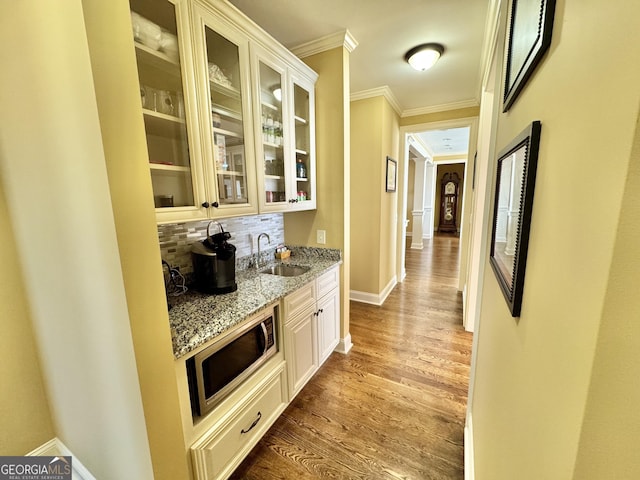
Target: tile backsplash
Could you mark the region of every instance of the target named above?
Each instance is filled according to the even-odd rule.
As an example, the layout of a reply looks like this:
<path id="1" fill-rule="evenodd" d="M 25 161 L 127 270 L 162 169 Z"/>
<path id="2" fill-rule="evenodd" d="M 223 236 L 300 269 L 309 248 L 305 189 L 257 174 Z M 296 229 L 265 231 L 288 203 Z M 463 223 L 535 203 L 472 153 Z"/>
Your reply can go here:
<path id="1" fill-rule="evenodd" d="M 284 242 L 284 223 L 283 214 L 264 214 L 250 216 L 222 219 L 218 221 L 227 232 L 231 233 L 230 243 L 236 247 L 236 259 L 248 256 L 257 252 L 257 238 L 260 233 L 267 233 L 270 238 L 269 246 L 264 239 L 261 247 L 263 251 L 273 249 L 279 244 Z M 190 252 L 192 243 L 204 240 L 207 235 L 207 227 L 211 221 L 202 221 L 186 223 L 159 225 L 158 230 L 162 259 L 166 261 L 173 267 L 178 267 L 183 274 L 188 274 L 193 272 Z M 219 233 L 218 225 L 213 224 L 211 228 L 211 233 Z"/>

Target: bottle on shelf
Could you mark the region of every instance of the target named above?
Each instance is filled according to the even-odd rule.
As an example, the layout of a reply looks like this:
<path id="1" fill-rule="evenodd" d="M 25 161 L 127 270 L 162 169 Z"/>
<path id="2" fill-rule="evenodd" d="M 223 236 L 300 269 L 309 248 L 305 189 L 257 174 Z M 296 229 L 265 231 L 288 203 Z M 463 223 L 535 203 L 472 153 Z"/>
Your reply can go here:
<path id="1" fill-rule="evenodd" d="M 306 178 L 306 167 L 302 159 L 298 158 L 296 162 L 296 176 L 299 178 Z"/>

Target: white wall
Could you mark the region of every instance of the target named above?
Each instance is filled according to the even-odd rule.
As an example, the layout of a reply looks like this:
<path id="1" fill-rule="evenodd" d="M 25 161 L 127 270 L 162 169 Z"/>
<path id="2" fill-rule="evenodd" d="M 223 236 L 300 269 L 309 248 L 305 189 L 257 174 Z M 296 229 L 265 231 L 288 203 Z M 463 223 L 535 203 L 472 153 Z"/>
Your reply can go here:
<path id="1" fill-rule="evenodd" d="M 114 227 L 80 0 L 49 2 L 22 0 L 3 4 L 0 16 L 0 63 L 2 67 L 0 78 L 0 172 L 20 254 L 56 434 L 98 479 L 153 478 Z"/>

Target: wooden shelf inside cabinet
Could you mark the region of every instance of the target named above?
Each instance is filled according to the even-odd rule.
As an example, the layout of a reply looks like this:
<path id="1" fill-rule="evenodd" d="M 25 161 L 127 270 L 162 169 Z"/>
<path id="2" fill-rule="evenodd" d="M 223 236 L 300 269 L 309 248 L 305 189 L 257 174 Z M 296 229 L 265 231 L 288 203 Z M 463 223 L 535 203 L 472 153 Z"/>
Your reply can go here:
<path id="1" fill-rule="evenodd" d="M 268 142 L 263 142 L 263 145 L 268 147 L 276 149 L 280 149 L 283 148 L 283 145 L 278 145 L 274 143 Z"/>
<path id="2" fill-rule="evenodd" d="M 304 177 L 296 177 L 296 181 L 299 182 L 308 182 L 309 180 L 308 178 Z"/>
<path id="3" fill-rule="evenodd" d="M 306 125 L 308 122 L 307 120 L 303 118 L 298 116 L 294 116 L 294 117 L 296 124 L 302 125 Z"/>
<path id="4" fill-rule="evenodd" d="M 274 111 L 279 111 L 279 108 L 276 106 L 272 104 L 265 102 L 261 102 L 261 104 L 262 106 Z"/>
<path id="5" fill-rule="evenodd" d="M 216 113 L 224 117 L 234 120 L 238 121 L 242 121 L 242 115 L 241 113 L 224 107 L 216 104 L 213 104 L 211 109 L 212 113 Z"/>
<path id="6" fill-rule="evenodd" d="M 300 149 L 296 149 L 295 152 L 296 154 L 303 155 L 308 155 L 308 152 L 304 150 Z"/>
<path id="7" fill-rule="evenodd" d="M 223 85 L 214 81 L 210 80 L 210 87 L 212 92 L 220 93 L 220 94 L 236 99 L 240 99 L 240 91 L 234 87 L 230 86 Z"/>
<path id="8" fill-rule="evenodd" d="M 264 178 L 267 179 L 280 180 L 284 178 L 283 176 L 275 175 L 264 175 Z"/>
<path id="9" fill-rule="evenodd" d="M 186 124 L 185 120 L 174 116 L 161 113 L 143 108 L 145 123 L 147 134 L 170 138 L 186 138 L 185 128 Z"/>
<path id="10" fill-rule="evenodd" d="M 150 169 L 152 170 L 168 172 L 183 173 L 188 173 L 191 171 L 190 167 L 184 166 L 180 166 L 172 165 L 157 163 L 150 162 Z"/>
<path id="11" fill-rule="evenodd" d="M 173 76 L 180 76 L 180 62 L 159 51 L 150 48 L 136 41 L 135 42 L 136 55 L 138 62 L 138 64 L 155 68 Z"/>
<path id="12" fill-rule="evenodd" d="M 234 176 L 243 177 L 245 174 L 242 172 L 235 171 L 229 170 L 222 170 L 217 172 L 217 174 L 221 176 Z"/>

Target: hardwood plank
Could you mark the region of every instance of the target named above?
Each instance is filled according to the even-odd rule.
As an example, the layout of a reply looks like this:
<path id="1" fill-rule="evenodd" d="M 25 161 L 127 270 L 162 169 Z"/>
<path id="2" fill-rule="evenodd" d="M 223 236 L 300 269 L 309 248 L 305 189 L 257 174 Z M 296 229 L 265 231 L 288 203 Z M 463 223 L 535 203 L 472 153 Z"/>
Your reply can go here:
<path id="1" fill-rule="evenodd" d="M 351 333 L 354 346 L 348 356 L 334 353 L 294 400 L 230 478 L 251 480 L 274 479 L 420 479 L 447 480 L 464 478 L 463 438 L 472 336 L 462 328 L 462 299 L 457 291 L 458 237 L 441 235 L 426 243 L 423 251 L 407 250 L 405 281 L 394 289 L 382 307 L 350 302 Z"/>

